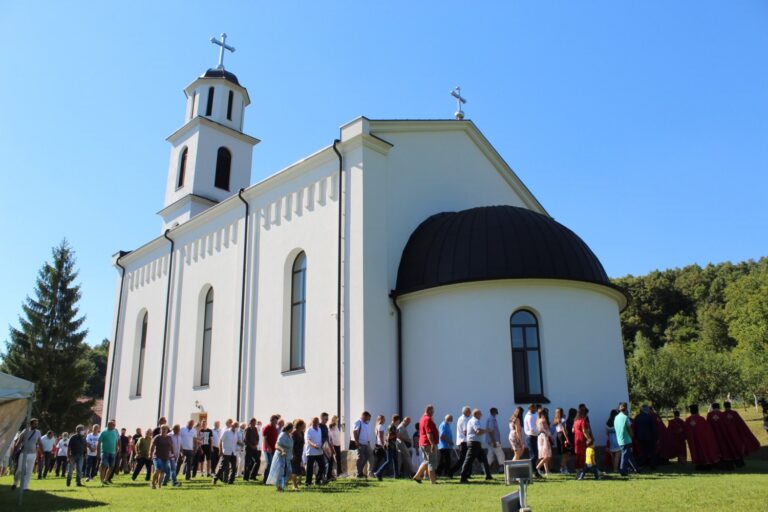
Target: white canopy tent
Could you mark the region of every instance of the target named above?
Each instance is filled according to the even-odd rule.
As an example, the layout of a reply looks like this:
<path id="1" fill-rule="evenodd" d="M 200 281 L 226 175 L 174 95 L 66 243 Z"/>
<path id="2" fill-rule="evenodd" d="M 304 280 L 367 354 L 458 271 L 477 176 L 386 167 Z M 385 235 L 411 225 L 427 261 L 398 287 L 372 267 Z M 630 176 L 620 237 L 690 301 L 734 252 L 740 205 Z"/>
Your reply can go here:
<path id="1" fill-rule="evenodd" d="M 34 383 L 0 372 L 0 456 L 6 454 L 15 435 L 24 420 L 29 418 L 35 387 Z"/>

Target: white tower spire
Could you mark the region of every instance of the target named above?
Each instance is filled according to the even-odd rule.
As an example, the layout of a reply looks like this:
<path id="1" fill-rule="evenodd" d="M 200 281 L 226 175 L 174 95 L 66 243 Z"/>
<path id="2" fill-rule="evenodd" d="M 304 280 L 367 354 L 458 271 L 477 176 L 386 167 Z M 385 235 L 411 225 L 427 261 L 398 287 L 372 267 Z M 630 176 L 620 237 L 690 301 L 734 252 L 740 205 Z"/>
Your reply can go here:
<path id="1" fill-rule="evenodd" d="M 260 141 L 242 132 L 245 107 L 251 103 L 247 90 L 242 87 L 234 74 L 224 69 L 223 62 L 224 50 L 234 51 L 233 47 L 225 44 L 226 34 L 221 33 L 222 40 L 210 40 L 221 47 L 218 66 L 208 70 L 184 89 L 187 100 L 185 124 L 166 139 L 172 144 L 164 207 L 159 213 L 163 219 L 163 231 L 183 223 L 210 207 L 236 194 L 240 189 L 250 186 L 252 155 L 252 149 Z"/>

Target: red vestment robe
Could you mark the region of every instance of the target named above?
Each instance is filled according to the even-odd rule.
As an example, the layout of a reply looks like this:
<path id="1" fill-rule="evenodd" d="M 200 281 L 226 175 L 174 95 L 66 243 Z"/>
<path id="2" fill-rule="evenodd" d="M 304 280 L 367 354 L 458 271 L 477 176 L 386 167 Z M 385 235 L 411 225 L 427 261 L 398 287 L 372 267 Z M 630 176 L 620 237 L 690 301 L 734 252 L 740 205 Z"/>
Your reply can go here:
<path id="1" fill-rule="evenodd" d="M 722 412 L 727 424 L 732 427 L 739 437 L 741 444 L 741 458 L 759 450 L 760 448 L 760 443 L 759 441 L 749 428 L 739 413 L 731 409 Z"/>
<path id="2" fill-rule="evenodd" d="M 686 435 L 693 463 L 697 465 L 710 465 L 718 463 L 721 458 L 717 443 L 712 430 L 705 418 L 697 414 L 689 416 L 685 421 L 686 427 Z"/>
<path id="3" fill-rule="evenodd" d="M 675 457 L 679 458 L 686 455 L 686 423 L 680 418 L 674 418 L 669 421 L 667 430 L 670 434 L 672 450 Z"/>
<path id="4" fill-rule="evenodd" d="M 712 410 L 707 415 L 707 422 L 711 428 L 718 446 L 723 461 L 732 461 L 740 459 L 742 450 L 740 438 L 734 430 L 729 428 L 721 410 Z"/>
<path id="5" fill-rule="evenodd" d="M 662 459 L 666 459 L 668 460 L 676 457 L 678 452 L 675 452 L 672 442 L 671 435 L 666 426 L 658 414 L 654 412 L 650 413 L 655 420 L 657 432 L 657 455 Z"/>

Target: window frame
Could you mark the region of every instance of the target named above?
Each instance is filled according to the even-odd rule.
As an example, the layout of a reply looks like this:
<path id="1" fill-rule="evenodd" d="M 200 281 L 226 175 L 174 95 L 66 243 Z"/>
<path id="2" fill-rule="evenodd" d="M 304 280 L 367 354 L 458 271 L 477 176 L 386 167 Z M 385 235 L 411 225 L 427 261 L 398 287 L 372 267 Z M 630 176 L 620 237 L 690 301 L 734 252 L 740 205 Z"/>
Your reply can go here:
<path id="1" fill-rule="evenodd" d="M 144 365 L 145 359 L 148 325 L 148 312 L 144 311 L 141 323 L 141 331 L 139 339 L 138 362 L 137 360 L 136 381 L 133 390 L 133 396 L 138 398 L 142 396 L 143 386 Z"/>
<path id="2" fill-rule="evenodd" d="M 186 167 L 188 156 L 188 147 L 184 146 L 180 154 L 179 163 L 179 167 L 176 186 L 176 190 L 180 189 L 184 186 Z"/>
<path id="3" fill-rule="evenodd" d="M 512 372 L 512 381 L 515 403 L 550 403 L 544 394 L 543 371 L 541 348 L 540 322 L 536 314 L 531 309 L 524 308 L 513 311 L 509 320 Z M 532 352 L 536 354 L 538 369 L 538 392 L 531 392 L 531 378 L 529 367 L 529 356 Z M 517 382 L 518 377 L 515 371 L 515 364 L 516 354 L 522 355 L 523 377 L 524 389 L 518 389 Z M 515 321 L 515 316 L 525 312 L 533 318 L 533 323 L 520 321 Z M 529 328 L 535 328 L 536 340 L 535 346 L 529 346 L 528 333 Z M 515 347 L 515 329 L 520 329 L 520 336 L 522 336 L 522 347 Z"/>
<path id="4" fill-rule="evenodd" d="M 214 187 L 221 190 L 230 191 L 231 179 L 232 155 L 231 151 L 224 146 L 220 146 L 217 151 L 216 166 L 214 176 Z M 226 179 L 226 187 L 222 186 L 224 179 L 224 175 Z M 226 159 L 221 156 L 226 154 Z M 225 159 L 226 161 L 226 167 L 225 164 Z"/>
<path id="5" fill-rule="evenodd" d="M 290 313 L 289 324 L 289 335 L 288 342 L 289 346 L 288 355 L 288 368 L 284 373 L 300 371 L 305 369 L 306 341 L 306 309 L 307 259 L 305 251 L 301 251 L 294 259 L 291 269 L 290 292 L 291 290 L 289 308 Z M 296 313 L 301 315 L 299 327 L 300 331 L 299 338 L 294 344 L 294 322 Z M 301 279 L 301 298 L 297 300 L 295 292 L 297 279 Z M 297 364 L 294 364 L 295 350 L 299 350 Z"/>
<path id="6" fill-rule="evenodd" d="M 208 89 L 208 94 L 206 108 L 206 116 L 212 116 L 213 112 L 213 106 L 215 91 L 215 87 L 211 86 Z"/>
<path id="7" fill-rule="evenodd" d="M 201 342 L 200 363 L 200 368 L 197 385 L 196 387 L 206 387 L 210 386 L 210 377 L 212 350 L 213 316 L 214 298 L 214 290 L 211 286 L 206 293 L 203 305 L 203 325 Z M 208 351 L 206 355 L 206 333 L 208 336 Z M 209 316 L 209 304 L 210 306 L 210 319 Z"/>

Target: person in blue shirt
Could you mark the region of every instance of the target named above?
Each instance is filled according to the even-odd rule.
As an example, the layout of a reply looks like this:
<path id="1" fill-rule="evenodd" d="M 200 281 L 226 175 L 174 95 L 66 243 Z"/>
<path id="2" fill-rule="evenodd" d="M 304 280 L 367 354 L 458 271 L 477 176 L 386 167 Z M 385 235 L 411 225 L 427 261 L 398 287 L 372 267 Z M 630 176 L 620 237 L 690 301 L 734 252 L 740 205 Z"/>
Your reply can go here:
<path id="1" fill-rule="evenodd" d="M 438 427 L 439 438 L 438 447 L 440 457 L 437 472 L 437 476 L 448 476 L 449 478 L 453 476 L 451 469 L 451 453 L 453 452 L 454 442 L 451 424 L 453 420 L 453 416 L 449 414 L 445 416 L 444 420 Z"/>

